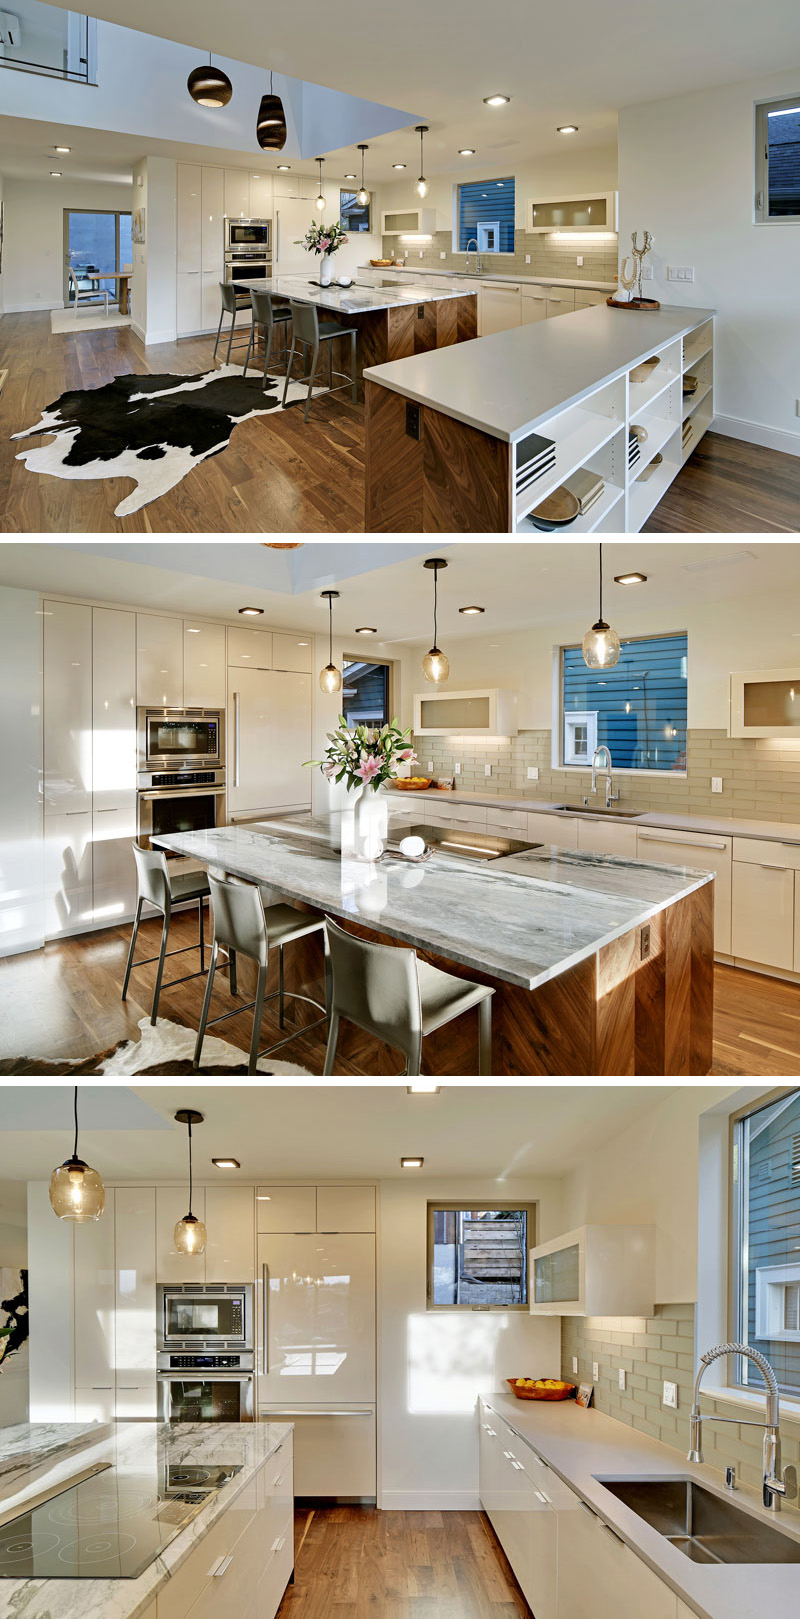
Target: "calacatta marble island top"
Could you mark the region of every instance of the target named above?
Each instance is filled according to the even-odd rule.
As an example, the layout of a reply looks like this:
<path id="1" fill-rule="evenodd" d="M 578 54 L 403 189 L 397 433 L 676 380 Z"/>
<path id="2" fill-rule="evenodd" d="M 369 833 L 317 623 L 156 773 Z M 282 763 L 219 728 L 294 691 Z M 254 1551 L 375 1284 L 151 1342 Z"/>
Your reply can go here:
<path id="1" fill-rule="evenodd" d="M 319 308 L 344 314 L 364 314 L 427 302 L 436 302 L 477 296 L 463 287 L 446 288 L 402 285 L 381 288 L 370 284 L 360 283 L 355 279 L 350 287 L 339 287 L 334 280 L 328 287 L 319 286 L 312 275 L 289 275 L 240 281 L 236 284 L 244 289 L 270 293 L 276 297 L 315 305 Z"/>
<path id="2" fill-rule="evenodd" d="M 0 1430 L 0 1513 L 6 1522 L 0 1526 L 0 1546 L 14 1536 L 9 1520 L 24 1512 L 32 1501 L 66 1488 L 69 1482 L 97 1464 L 112 1464 L 108 1477 L 118 1482 L 121 1490 L 150 1482 L 154 1490 L 169 1464 L 238 1466 L 241 1470 L 221 1487 L 136 1578 L 0 1578 L 0 1619 L 134 1619 L 151 1612 L 154 1598 L 290 1435 L 292 1424 L 166 1424 L 140 1421 L 103 1424 L 24 1424 Z M 106 1538 L 124 1531 L 124 1524 L 104 1514 L 101 1529 Z M 10 1560 L 0 1572 L 10 1572 Z"/>
<path id="3" fill-rule="evenodd" d="M 206 866 L 269 887 L 279 895 L 301 901 L 337 917 L 360 922 L 398 940 L 532 991 L 713 880 L 707 872 L 563 850 L 545 844 L 524 854 L 484 863 L 436 851 L 419 867 L 387 856 L 373 866 L 360 864 L 341 852 L 341 816 L 293 821 L 276 820 L 152 838 L 155 845 L 199 859 Z"/>

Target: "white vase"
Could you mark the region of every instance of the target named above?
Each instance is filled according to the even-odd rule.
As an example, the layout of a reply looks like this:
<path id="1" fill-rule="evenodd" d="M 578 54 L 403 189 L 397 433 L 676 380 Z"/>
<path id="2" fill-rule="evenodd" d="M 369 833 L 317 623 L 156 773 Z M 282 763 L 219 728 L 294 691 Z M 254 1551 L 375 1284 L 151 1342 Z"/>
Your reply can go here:
<path id="1" fill-rule="evenodd" d="M 328 252 L 321 254 L 320 265 L 320 271 L 319 278 L 321 285 L 326 286 L 330 285 L 332 278 L 332 263 L 331 256 Z"/>
<path id="2" fill-rule="evenodd" d="M 358 791 L 354 805 L 354 843 L 353 852 L 356 859 L 373 862 L 383 854 L 384 841 L 388 833 L 388 807 L 384 796 L 377 794 L 371 786 L 366 784 Z"/>

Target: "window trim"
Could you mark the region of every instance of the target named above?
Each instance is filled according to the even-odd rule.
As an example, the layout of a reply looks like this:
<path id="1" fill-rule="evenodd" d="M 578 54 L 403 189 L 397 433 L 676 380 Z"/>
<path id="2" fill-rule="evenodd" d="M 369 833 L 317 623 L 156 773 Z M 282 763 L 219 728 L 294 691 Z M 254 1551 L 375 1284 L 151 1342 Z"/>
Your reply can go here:
<path id="1" fill-rule="evenodd" d="M 754 102 L 754 128 L 753 132 L 754 168 L 753 225 L 786 226 L 800 226 L 800 207 L 794 215 L 770 216 L 768 210 L 769 198 L 768 194 L 767 121 L 770 110 L 783 110 L 794 100 L 800 107 L 800 86 L 796 94 Z"/>
<path id="2" fill-rule="evenodd" d="M 426 1311 L 432 1313 L 494 1313 L 505 1315 L 512 1313 L 530 1314 L 531 1292 L 531 1275 L 530 1252 L 535 1247 L 538 1218 L 538 1202 L 514 1200 L 428 1198 L 427 1203 L 426 1223 L 427 1229 L 426 1254 Z M 434 1214 L 439 1211 L 478 1212 L 490 1207 L 497 1210 L 523 1210 L 527 1216 L 526 1291 L 528 1301 L 517 1304 L 502 1304 L 480 1305 L 461 1303 L 442 1305 L 433 1301 Z"/>
<path id="3" fill-rule="evenodd" d="M 576 641 L 559 644 L 553 647 L 553 695 L 551 737 L 551 769 L 566 773 L 587 772 L 591 767 L 591 760 L 586 764 L 569 764 L 564 761 L 563 737 L 565 720 L 564 697 L 564 652 L 578 648 L 582 644 Z M 641 777 L 647 779 L 687 780 L 688 768 L 681 770 L 643 769 L 639 767 L 619 766 L 613 763 L 614 776 Z M 662 640 L 670 636 L 685 635 L 687 644 L 687 707 L 686 744 L 687 762 L 689 733 L 688 714 L 688 678 L 689 634 L 687 630 L 676 629 L 648 635 L 632 636 L 623 639 L 623 646 L 632 641 L 640 642 Z"/>
<path id="4" fill-rule="evenodd" d="M 744 1236 L 747 1205 L 746 1193 L 748 1185 L 746 1172 L 750 1154 L 742 1155 L 741 1146 L 744 1135 L 742 1128 L 744 1121 L 782 1101 L 789 1102 L 800 1093 L 800 1085 L 778 1087 L 730 1114 L 728 1138 L 728 1228 L 729 1253 L 728 1258 L 728 1339 L 734 1342 L 747 1342 L 744 1336 L 748 1305 L 747 1291 L 748 1257 L 742 1258 L 745 1248 Z M 725 1399 L 726 1387 L 740 1398 L 764 1398 L 758 1386 L 746 1380 L 750 1364 L 743 1356 L 731 1356 L 732 1367 L 728 1378 L 718 1388 L 709 1385 L 707 1392 L 717 1399 Z M 779 1383 L 781 1401 L 795 1401 L 800 1412 L 800 1388 L 785 1388 Z"/>

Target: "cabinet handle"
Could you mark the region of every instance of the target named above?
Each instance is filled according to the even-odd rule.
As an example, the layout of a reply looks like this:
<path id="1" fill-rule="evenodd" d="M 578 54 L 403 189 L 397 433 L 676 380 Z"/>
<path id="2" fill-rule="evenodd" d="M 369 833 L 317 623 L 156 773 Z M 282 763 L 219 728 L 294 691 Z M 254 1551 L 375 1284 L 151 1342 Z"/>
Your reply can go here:
<path id="1" fill-rule="evenodd" d="M 583 1511 L 594 1520 L 598 1518 L 598 1516 L 590 1506 L 585 1502 L 581 1500 L 579 1504 Z"/>
<path id="2" fill-rule="evenodd" d="M 639 836 L 642 841 L 654 841 L 660 843 L 666 843 L 682 847 L 692 847 L 725 851 L 727 847 L 726 842 L 703 842 L 683 838 L 676 840 L 666 835 L 662 835 L 640 831 Z"/>
<path id="3" fill-rule="evenodd" d="M 240 738 L 239 717 L 239 701 L 240 695 L 237 691 L 233 693 L 234 721 L 234 787 L 239 787 L 239 765 L 240 759 L 239 742 Z"/>
<path id="4" fill-rule="evenodd" d="M 553 1504 L 548 1497 L 540 1489 L 534 1489 L 534 1493 L 539 1500 L 549 1506 Z"/>
<path id="5" fill-rule="evenodd" d="M 107 808 L 99 808 L 94 812 L 98 814 L 109 813 L 118 813 L 117 809 L 113 807 L 109 807 Z M 73 811 L 68 813 L 74 813 Z"/>
<path id="6" fill-rule="evenodd" d="M 269 1279 L 269 1266 L 265 1263 L 263 1267 L 263 1344 L 262 1349 L 263 1355 L 262 1362 L 264 1375 L 269 1374 L 268 1323 L 268 1301 Z"/>
<path id="7" fill-rule="evenodd" d="M 784 866 L 780 866 L 772 863 L 759 863 L 758 869 L 784 872 L 792 870 L 793 868 Z M 740 864 L 752 864 L 749 862 L 736 862 Z"/>
<path id="8" fill-rule="evenodd" d="M 218 1562 L 209 1572 L 209 1577 L 221 1577 L 225 1574 L 233 1559 L 232 1554 L 221 1558 Z"/>
<path id="9" fill-rule="evenodd" d="M 598 1516 L 597 1521 L 601 1529 L 620 1546 L 624 1547 L 625 1543 L 622 1538 L 611 1528 L 611 1526 Z"/>
<path id="10" fill-rule="evenodd" d="M 316 1417 L 320 1416 L 331 1417 L 363 1417 L 372 1415 L 372 1409 L 349 1410 L 320 1408 L 316 1406 L 312 1409 L 272 1408 L 261 1407 L 261 1413 L 269 1419 L 278 1417 L 287 1418 Z"/>
<path id="11" fill-rule="evenodd" d="M 284 1536 L 275 1540 L 272 1545 L 271 1550 L 272 1553 L 280 1552 L 285 1544 L 286 1537 Z"/>

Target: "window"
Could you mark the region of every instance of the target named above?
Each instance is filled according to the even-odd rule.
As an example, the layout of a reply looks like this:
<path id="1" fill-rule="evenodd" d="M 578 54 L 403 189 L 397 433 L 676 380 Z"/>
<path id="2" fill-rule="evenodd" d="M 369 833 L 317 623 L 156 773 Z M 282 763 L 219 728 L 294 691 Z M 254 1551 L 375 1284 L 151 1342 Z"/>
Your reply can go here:
<path id="1" fill-rule="evenodd" d="M 782 1391 L 800 1397 L 800 1091 L 796 1090 L 735 1120 L 733 1146 L 735 1293 L 732 1329 L 734 1339 L 761 1351 L 771 1361 Z M 739 1357 L 734 1377 L 741 1386 L 764 1387 L 760 1372 L 744 1357 Z"/>
<path id="2" fill-rule="evenodd" d="M 343 662 L 342 710 L 349 730 L 360 724 L 372 727 L 381 727 L 390 721 L 390 664 L 374 661 L 366 661 L 344 656 Z"/>
<path id="3" fill-rule="evenodd" d="M 473 251 L 476 243 L 479 251 L 487 253 L 513 253 L 515 246 L 515 181 L 513 176 L 500 179 L 461 184 L 457 190 L 457 229 L 454 250 L 460 252 Z"/>
<path id="4" fill-rule="evenodd" d="M 371 229 L 371 198 L 365 207 L 358 203 L 356 193 L 345 190 L 340 190 L 340 221 L 342 229 L 349 233 L 358 232 L 369 233 Z"/>
<path id="5" fill-rule="evenodd" d="M 758 105 L 756 111 L 756 222 L 800 221 L 800 91 L 797 96 Z"/>
<path id="6" fill-rule="evenodd" d="M 74 301 L 74 290 L 67 271 L 74 270 L 80 291 L 93 291 L 101 302 L 105 289 L 116 299 L 118 286 L 112 279 L 103 280 L 101 272 L 119 272 L 132 265 L 132 214 L 109 211 L 64 210 L 64 301 L 67 306 Z"/>
<path id="7" fill-rule="evenodd" d="M 686 767 L 687 679 L 687 634 L 674 635 L 624 641 L 617 665 L 610 669 L 591 670 L 584 664 L 581 646 L 561 648 L 561 755 L 553 762 L 558 766 L 589 766 L 597 746 L 607 745 L 614 768 L 684 772 Z"/>
<path id="8" fill-rule="evenodd" d="M 441 1201 L 428 1206 L 428 1309 L 465 1309 L 484 1308 L 528 1309 L 528 1255 L 534 1239 L 534 1212 L 531 1206 L 501 1206 L 489 1210 Z"/>

